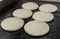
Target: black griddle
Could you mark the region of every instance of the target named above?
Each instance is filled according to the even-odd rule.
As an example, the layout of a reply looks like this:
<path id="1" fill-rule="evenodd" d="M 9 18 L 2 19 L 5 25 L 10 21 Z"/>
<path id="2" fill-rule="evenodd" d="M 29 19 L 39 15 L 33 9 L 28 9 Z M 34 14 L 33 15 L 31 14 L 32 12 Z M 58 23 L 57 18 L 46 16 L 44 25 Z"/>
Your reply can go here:
<path id="1" fill-rule="evenodd" d="M 0 2 L 0 12 L 2 10 L 7 6 L 8 6 L 13 3 L 19 0 L 3 0 L 1 1 Z"/>
<path id="2" fill-rule="evenodd" d="M 1 23 L 3 19 L 4 21 L 4 19 L 9 17 L 13 17 L 12 14 L 13 11 L 17 9 L 22 8 L 21 5 L 26 2 L 36 2 L 40 7 L 41 4 L 52 3 L 50 4 L 55 4 L 58 8 L 58 10 L 57 11 L 53 13 L 54 17 L 54 20 L 48 23 L 50 28 L 50 32 L 47 34 L 43 36 L 36 37 L 30 36 L 25 32 L 23 28 L 17 31 L 13 32 L 9 32 L 4 30 L 0 27 L 0 39 L 60 39 L 60 2 L 45 1 L 35 0 L 21 0 L 17 2 L 15 3 L 14 3 L 6 8 L 0 12 L 1 13 L 0 16 L 0 23 Z M 26 19 L 24 19 L 25 23 L 27 23 L 29 21 L 33 20 L 31 16 L 30 18 Z M 38 8 L 37 10 L 33 10 L 33 12 L 39 11 Z M 1 25 L 0 24 L 0 26 L 1 26 Z"/>

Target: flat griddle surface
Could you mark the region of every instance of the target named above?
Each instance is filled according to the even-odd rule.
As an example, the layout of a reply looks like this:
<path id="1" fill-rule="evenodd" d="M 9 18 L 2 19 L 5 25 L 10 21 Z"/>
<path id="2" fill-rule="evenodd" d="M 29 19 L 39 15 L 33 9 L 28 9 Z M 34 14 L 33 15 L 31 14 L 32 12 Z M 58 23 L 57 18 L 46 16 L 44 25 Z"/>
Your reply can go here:
<path id="1" fill-rule="evenodd" d="M 12 14 L 13 11 L 17 9 L 22 8 L 21 6 L 23 3 L 32 1 L 35 2 L 40 6 L 41 4 L 52 3 L 50 4 L 55 4 L 58 8 L 58 10 L 57 11 L 53 13 L 54 17 L 54 20 L 48 23 L 50 28 L 50 32 L 47 34 L 43 36 L 36 37 L 30 36 L 27 34 L 25 32 L 23 28 L 15 32 L 10 32 L 4 31 L 0 26 L 0 39 L 60 39 L 60 3 L 54 2 L 48 2 L 44 1 L 46 2 L 42 1 L 35 1 L 31 0 L 27 1 L 28 0 L 21 0 L 23 1 L 18 1 L 18 2 L 13 4 L 6 8 L 2 11 L 0 13 L 1 13 L 0 16 L 0 24 L 1 22 L 1 21 L 5 19 L 5 18 L 12 17 L 13 17 Z M 25 23 L 29 21 L 33 20 L 31 16 L 30 18 L 26 19 L 24 19 Z M 32 11 L 35 12 L 39 10 L 37 10 Z"/>

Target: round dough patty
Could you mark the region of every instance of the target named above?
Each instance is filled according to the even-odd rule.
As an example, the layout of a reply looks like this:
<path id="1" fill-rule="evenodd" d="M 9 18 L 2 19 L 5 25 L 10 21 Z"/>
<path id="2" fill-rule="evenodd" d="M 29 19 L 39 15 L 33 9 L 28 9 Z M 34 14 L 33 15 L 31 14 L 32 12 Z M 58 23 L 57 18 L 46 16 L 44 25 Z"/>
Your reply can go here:
<path id="1" fill-rule="evenodd" d="M 32 17 L 32 11 L 30 10 L 22 9 L 18 9 L 13 12 L 13 16 L 20 18 L 24 18 L 22 19 L 29 18 L 31 15 Z"/>
<path id="2" fill-rule="evenodd" d="M 53 14 L 45 12 L 39 11 L 40 12 L 35 12 L 32 17 L 34 19 L 38 21 L 40 21 L 49 22 L 53 20 L 54 18 Z"/>
<path id="3" fill-rule="evenodd" d="M 34 2 L 28 2 L 23 4 L 22 3 L 22 8 L 32 10 L 34 10 L 38 8 L 38 4 L 37 4 Z"/>
<path id="4" fill-rule="evenodd" d="M 53 12 L 57 11 L 57 6 L 52 4 L 44 4 L 40 6 L 39 9 L 40 10 L 46 12 Z"/>
<path id="5" fill-rule="evenodd" d="M 47 34 L 49 31 L 49 25 L 47 23 L 43 22 L 33 21 L 28 22 L 26 25 L 25 23 L 24 30 L 25 30 L 27 34 L 34 36 L 41 36 Z"/>
<path id="6" fill-rule="evenodd" d="M 21 19 L 15 17 L 12 17 L 8 18 L 4 20 L 1 22 L 1 26 L 4 30 L 9 31 L 14 31 L 18 30 L 22 28 L 24 24 L 24 21 Z"/>

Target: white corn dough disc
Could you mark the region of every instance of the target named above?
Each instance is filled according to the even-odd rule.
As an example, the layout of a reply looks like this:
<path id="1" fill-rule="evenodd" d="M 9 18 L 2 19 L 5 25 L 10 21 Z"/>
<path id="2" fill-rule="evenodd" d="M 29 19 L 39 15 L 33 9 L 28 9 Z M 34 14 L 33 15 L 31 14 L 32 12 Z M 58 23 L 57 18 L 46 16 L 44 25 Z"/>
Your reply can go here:
<path id="1" fill-rule="evenodd" d="M 32 16 L 32 11 L 30 10 L 22 9 L 18 9 L 13 12 L 13 16 L 20 18 L 25 18 L 23 19 L 28 18 L 31 16 Z"/>
<path id="2" fill-rule="evenodd" d="M 1 26 L 4 30 L 9 31 L 14 31 L 18 30 L 22 28 L 24 24 L 24 21 L 21 19 L 15 17 L 12 17 L 8 18 L 4 20 L 1 22 Z"/>
<path id="3" fill-rule="evenodd" d="M 44 35 L 48 33 L 50 29 L 49 30 L 49 25 L 47 23 L 43 22 L 33 21 L 28 22 L 26 25 L 25 23 L 24 30 L 25 30 L 27 34 L 34 36 L 40 36 Z"/>
<path id="4" fill-rule="evenodd" d="M 38 21 L 40 21 L 49 22 L 53 20 L 54 18 L 53 14 L 45 12 L 39 11 L 40 12 L 35 12 L 32 17 L 34 19 Z"/>
<path id="5" fill-rule="evenodd" d="M 23 4 L 22 3 L 22 8 L 32 10 L 34 10 L 38 8 L 38 4 L 37 4 L 34 2 L 28 2 Z"/>
<path id="6" fill-rule="evenodd" d="M 44 4 L 40 6 L 39 9 L 40 10 L 46 12 L 53 12 L 57 11 L 57 6 L 52 4 Z"/>

